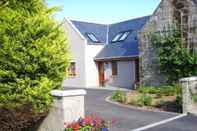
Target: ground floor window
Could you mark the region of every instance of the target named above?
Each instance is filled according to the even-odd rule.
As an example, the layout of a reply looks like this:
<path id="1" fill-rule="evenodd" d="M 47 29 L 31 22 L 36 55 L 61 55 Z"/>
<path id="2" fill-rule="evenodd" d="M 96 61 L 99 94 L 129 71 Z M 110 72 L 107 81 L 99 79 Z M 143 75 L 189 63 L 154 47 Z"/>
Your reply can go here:
<path id="1" fill-rule="evenodd" d="M 117 62 L 115 61 L 113 61 L 111 65 L 112 65 L 112 76 L 116 76 L 118 73 Z"/>
<path id="2" fill-rule="evenodd" d="M 71 76 L 76 76 L 76 62 L 71 62 L 69 67 L 68 70 L 68 75 Z"/>

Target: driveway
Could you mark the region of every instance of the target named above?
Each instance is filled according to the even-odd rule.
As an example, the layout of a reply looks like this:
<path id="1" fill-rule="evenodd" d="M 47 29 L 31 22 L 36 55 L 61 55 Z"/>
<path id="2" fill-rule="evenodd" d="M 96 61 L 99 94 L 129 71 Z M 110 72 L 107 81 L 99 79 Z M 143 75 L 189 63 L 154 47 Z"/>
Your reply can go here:
<path id="1" fill-rule="evenodd" d="M 91 114 L 96 114 L 102 117 L 107 120 L 111 120 L 113 119 L 117 120 L 117 122 L 113 127 L 111 130 L 114 131 L 129 131 L 132 129 L 138 128 L 142 126 L 143 126 L 156 122 L 172 117 L 176 116 L 175 114 L 167 113 L 160 113 L 156 112 L 142 111 L 140 110 L 127 108 L 119 106 L 109 103 L 108 104 L 105 100 L 106 97 L 111 95 L 113 91 L 105 90 L 101 90 L 87 89 L 87 94 L 85 98 L 85 105 L 86 115 Z"/>
<path id="2" fill-rule="evenodd" d="M 190 114 L 190 115 L 184 117 L 173 121 L 167 123 L 162 125 L 158 126 L 145 130 L 146 131 L 196 131 L 197 129 L 197 117 L 193 115 Z"/>

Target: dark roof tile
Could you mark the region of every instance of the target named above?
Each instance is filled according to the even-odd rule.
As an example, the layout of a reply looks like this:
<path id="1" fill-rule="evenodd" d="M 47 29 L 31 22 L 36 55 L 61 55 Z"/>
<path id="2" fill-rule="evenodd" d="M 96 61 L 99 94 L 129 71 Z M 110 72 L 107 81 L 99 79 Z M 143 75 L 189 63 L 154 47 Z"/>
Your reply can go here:
<path id="1" fill-rule="evenodd" d="M 109 32 L 109 44 L 104 47 L 96 56 L 95 58 L 96 60 L 101 59 L 112 58 L 119 57 L 117 58 L 124 57 L 135 57 L 139 55 L 138 43 L 137 36 L 138 31 L 140 31 L 145 24 L 149 17 L 147 16 L 148 17 L 137 18 L 139 19 L 130 20 L 123 22 L 110 25 Z M 125 41 L 113 43 L 111 42 L 114 37 L 120 32 L 124 31 L 128 31 L 126 30 L 130 30 L 132 31 L 129 35 Z"/>
<path id="2" fill-rule="evenodd" d="M 145 24 L 146 22 L 149 18 L 149 16 L 145 16 L 147 17 L 143 17 L 126 21 L 109 25 L 99 24 L 85 22 L 75 21 L 71 21 L 80 32 L 82 35 L 88 39 L 86 35 L 86 33 L 93 33 L 97 38 L 100 42 L 108 44 L 96 55 L 95 59 L 113 58 L 120 57 L 135 57 L 139 55 L 138 47 L 137 32 L 140 31 Z M 131 32 L 128 37 L 124 41 L 113 43 L 110 41 L 119 33 L 125 31 L 131 31 Z M 108 36 L 108 42 L 107 39 L 107 34 Z"/>
<path id="3" fill-rule="evenodd" d="M 89 39 L 86 34 L 87 33 L 93 33 L 98 40 L 102 43 L 108 43 L 106 42 L 107 30 L 107 25 L 99 24 L 85 22 L 77 21 L 71 20 L 73 21 L 71 21 L 80 32 L 85 38 L 87 38 L 88 41 Z"/>

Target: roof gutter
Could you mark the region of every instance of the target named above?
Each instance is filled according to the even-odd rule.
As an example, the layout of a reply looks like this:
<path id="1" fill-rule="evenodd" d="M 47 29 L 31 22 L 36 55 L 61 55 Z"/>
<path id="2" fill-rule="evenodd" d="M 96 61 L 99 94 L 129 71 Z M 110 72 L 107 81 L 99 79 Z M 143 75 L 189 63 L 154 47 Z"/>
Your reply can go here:
<path id="1" fill-rule="evenodd" d="M 98 58 L 94 58 L 94 61 L 98 62 L 107 61 L 124 61 L 135 60 L 139 58 L 139 57 L 137 54 L 136 56 L 132 56 L 118 57 L 108 57 Z"/>

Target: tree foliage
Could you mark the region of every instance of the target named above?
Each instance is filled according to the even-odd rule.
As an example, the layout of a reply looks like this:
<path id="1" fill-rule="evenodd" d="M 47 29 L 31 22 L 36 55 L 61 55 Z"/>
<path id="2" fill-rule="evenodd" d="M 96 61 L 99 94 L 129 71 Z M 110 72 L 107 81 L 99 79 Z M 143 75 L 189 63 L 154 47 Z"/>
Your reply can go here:
<path id="1" fill-rule="evenodd" d="M 1 0 L 0 3 L 0 72 L 0 108 L 13 109 L 18 108 L 25 105 L 31 105 L 35 112 L 43 112 L 47 110 L 50 105 L 52 101 L 51 97 L 49 93 L 52 89 L 56 89 L 61 87 L 61 83 L 65 75 L 65 70 L 68 64 L 68 51 L 66 38 L 64 32 L 61 28 L 61 25 L 57 22 L 51 17 L 52 13 L 58 8 L 48 8 L 43 0 Z"/>
<path id="2" fill-rule="evenodd" d="M 162 34 L 154 33 L 151 37 L 152 42 L 159 56 L 160 66 L 161 71 L 166 75 L 168 82 L 173 83 L 173 82 L 177 82 L 180 78 L 185 77 L 187 77 L 197 75 L 197 54 L 196 52 L 190 53 L 187 48 L 183 48 L 181 42 L 182 44 L 181 36 L 180 32 L 179 32 L 172 28 L 168 33 Z"/>

